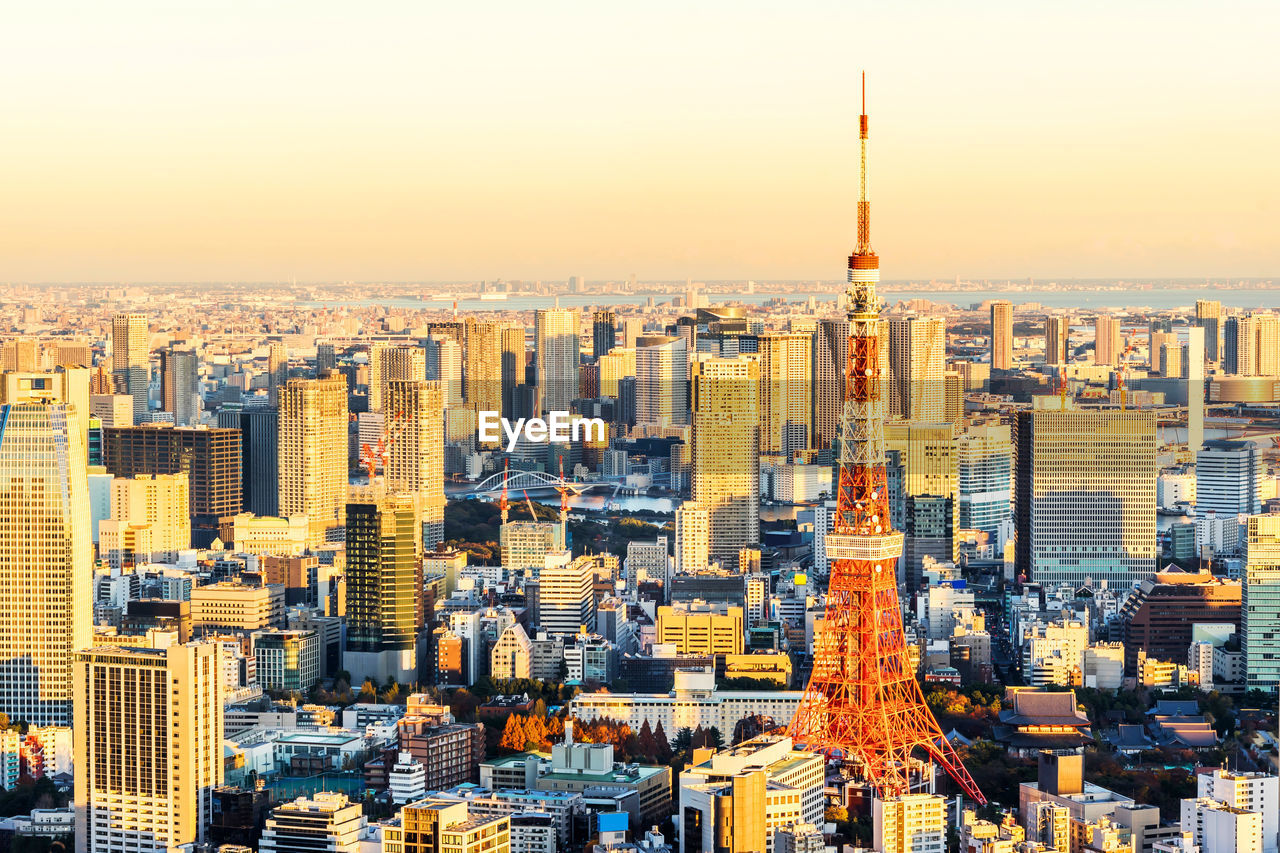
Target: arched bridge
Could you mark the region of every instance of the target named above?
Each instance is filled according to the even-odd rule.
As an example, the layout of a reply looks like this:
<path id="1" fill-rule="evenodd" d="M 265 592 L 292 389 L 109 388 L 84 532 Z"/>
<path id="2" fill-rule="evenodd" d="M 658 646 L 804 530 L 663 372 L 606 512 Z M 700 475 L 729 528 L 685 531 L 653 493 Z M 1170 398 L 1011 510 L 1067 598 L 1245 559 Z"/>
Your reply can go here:
<path id="1" fill-rule="evenodd" d="M 556 488 L 564 487 L 576 495 L 593 488 L 615 488 L 616 484 L 607 482 L 563 479 L 557 476 L 540 471 L 498 471 L 476 484 L 470 491 L 474 494 L 484 494 L 500 492 L 504 484 L 504 478 L 509 492 L 518 493 L 522 490 Z"/>

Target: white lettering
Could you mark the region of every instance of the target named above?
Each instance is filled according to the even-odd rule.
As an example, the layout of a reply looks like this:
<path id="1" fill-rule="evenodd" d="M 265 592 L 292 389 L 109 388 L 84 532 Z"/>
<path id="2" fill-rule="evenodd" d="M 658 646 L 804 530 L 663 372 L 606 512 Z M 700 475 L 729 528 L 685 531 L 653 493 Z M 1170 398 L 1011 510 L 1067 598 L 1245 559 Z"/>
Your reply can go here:
<path id="1" fill-rule="evenodd" d="M 573 422 L 572 435 L 572 441 L 584 440 L 589 443 L 604 443 L 607 439 L 607 426 L 604 420 L 600 418 L 581 418 Z M 585 433 L 585 439 L 580 435 Z"/>
<path id="2" fill-rule="evenodd" d="M 518 438 L 525 425 L 525 419 L 519 419 L 513 429 L 508 419 L 502 418 L 502 423 L 503 429 L 508 438 L 507 451 L 509 453 L 513 452 L 517 444 Z"/>
<path id="3" fill-rule="evenodd" d="M 499 431 L 499 426 L 505 419 L 501 418 L 498 412 L 492 411 L 481 411 L 479 421 L 479 437 L 482 442 L 491 443 L 497 442 L 500 438 Z"/>
<path id="4" fill-rule="evenodd" d="M 525 435 L 528 440 L 533 443 L 543 443 L 547 441 L 548 435 L 548 429 L 546 421 L 540 418 L 532 418 L 527 421 L 524 428 Z"/>
<path id="5" fill-rule="evenodd" d="M 564 443 L 569 441 L 569 436 L 568 432 L 569 424 L 569 416 L 568 412 L 562 411 L 554 411 L 550 413 L 550 429 L 549 440 L 554 443 Z"/>

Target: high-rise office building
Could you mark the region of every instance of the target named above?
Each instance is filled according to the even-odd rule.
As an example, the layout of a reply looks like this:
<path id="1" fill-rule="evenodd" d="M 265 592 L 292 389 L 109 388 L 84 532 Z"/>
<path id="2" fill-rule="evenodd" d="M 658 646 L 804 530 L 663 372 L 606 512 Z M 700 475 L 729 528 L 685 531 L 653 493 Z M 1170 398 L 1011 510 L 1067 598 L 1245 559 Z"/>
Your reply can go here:
<path id="1" fill-rule="evenodd" d="M 222 670 L 218 644 L 194 643 L 159 649 L 100 647 L 75 653 L 75 760 L 76 849 L 82 853 L 126 853 L 175 851 L 203 841 L 212 816 L 213 790 L 223 782 Z"/>
<path id="2" fill-rule="evenodd" d="M 433 549 L 443 538 L 445 496 L 443 488 L 444 462 L 443 400 L 440 383 L 422 380 L 395 380 L 388 384 L 388 408 L 400 414 L 387 454 L 384 482 L 389 493 L 409 493 L 417 499 L 421 518 L 424 549 Z"/>
<path id="3" fill-rule="evenodd" d="M 378 684 L 392 677 L 401 684 L 417 681 L 416 651 L 421 618 L 419 610 L 421 575 L 417 560 L 421 550 L 421 534 L 415 497 L 404 495 L 381 496 L 371 491 L 352 493 L 352 500 L 346 504 L 346 578 L 347 646 L 343 665 L 356 679 L 371 678 Z"/>
<path id="4" fill-rule="evenodd" d="M 196 424 L 200 421 L 201 406 L 198 385 L 198 361 L 194 350 L 171 347 L 160 352 L 161 386 L 163 410 L 173 415 L 173 422 L 180 427 Z"/>
<path id="5" fill-rule="evenodd" d="M 180 551 L 191 548 L 191 520 L 189 512 L 189 478 L 185 472 L 165 475 L 140 475 L 130 478 L 122 477 L 113 479 L 111 490 L 111 518 L 99 521 L 99 555 L 114 567 L 130 566 L 148 562 L 176 562 Z"/>
<path id="6" fill-rule="evenodd" d="M 1098 315 L 1095 321 L 1095 344 L 1094 363 L 1098 365 L 1118 366 L 1123 350 L 1120 319 L 1107 315 Z"/>
<path id="7" fill-rule="evenodd" d="M 779 454 L 789 457 L 810 447 L 812 428 L 812 335 L 808 333 L 766 333 L 758 336 L 758 358 L 760 366 L 760 449 L 762 454 Z"/>
<path id="8" fill-rule="evenodd" d="M 1187 329 L 1187 341 L 1182 351 L 1181 377 L 1187 381 L 1188 437 L 1188 448 L 1190 453 L 1196 453 L 1204 443 L 1205 389 L 1206 367 L 1205 345 L 1206 329 L 1197 326 Z"/>
<path id="9" fill-rule="evenodd" d="M 0 412 L 0 495 L 4 508 L 0 515 L 0 712 L 35 725 L 70 725 L 72 694 L 72 652 L 87 645 L 92 635 L 92 536 L 84 440 L 77 426 L 80 414 L 54 390 L 51 378 L 31 377 L 22 389 L 9 389 Z"/>
<path id="10" fill-rule="evenodd" d="M 1234 516 L 1240 514 L 1255 514 L 1261 512 L 1261 490 L 1265 475 L 1265 458 L 1257 444 L 1248 440 L 1217 439 L 1206 441 L 1196 455 L 1196 514 L 1202 516 L 1210 512 L 1223 516 Z"/>
<path id="11" fill-rule="evenodd" d="M 502 328 L 501 378 L 503 416 L 513 421 L 521 417 L 532 417 L 538 414 L 521 405 L 522 392 L 526 387 L 526 330 L 522 324 L 509 324 Z"/>
<path id="12" fill-rule="evenodd" d="M 1006 300 L 996 300 L 990 304 L 991 320 L 990 353 L 992 370 L 1010 370 L 1013 365 L 1013 304 Z"/>
<path id="13" fill-rule="evenodd" d="M 571 309 L 539 309 L 535 316 L 536 379 L 540 394 L 540 407 L 542 412 L 569 411 L 570 402 L 579 396 L 579 313 Z"/>
<path id="14" fill-rule="evenodd" d="M 1045 322 L 1045 365 L 1059 365 L 1066 364 L 1069 359 L 1068 351 L 1069 323 L 1068 318 L 1061 316 L 1047 316 Z"/>
<path id="15" fill-rule="evenodd" d="M 893 421 L 885 426 L 884 437 L 886 450 L 896 451 L 901 470 L 901 522 L 906 546 L 899 566 L 909 588 L 915 590 L 921 588 L 924 557 L 931 557 L 939 562 L 954 562 L 958 557 L 958 541 L 955 535 L 959 519 L 958 449 L 958 426 L 952 422 L 930 423 L 915 421 Z"/>
<path id="16" fill-rule="evenodd" d="M 118 314 L 113 317 L 112 332 L 112 368 L 118 392 L 128 394 L 134 398 L 134 423 L 138 423 L 149 410 L 150 359 L 149 333 L 146 315 L 136 314 Z"/>
<path id="17" fill-rule="evenodd" d="M 959 525 L 961 529 L 982 531 L 988 534 L 997 548 L 1012 536 L 1013 464 L 1014 451 L 1011 427 L 1004 423 L 971 424 L 958 439 L 957 464 L 959 499 Z"/>
<path id="18" fill-rule="evenodd" d="M 641 336 L 634 351 L 636 386 L 636 422 L 643 425 L 662 426 L 684 425 L 688 423 L 687 385 L 688 359 L 686 343 L 683 338 L 667 336 Z"/>
<path id="19" fill-rule="evenodd" d="M 759 542 L 759 362 L 746 356 L 732 358 L 712 358 L 693 362 L 693 406 L 692 499 L 705 507 L 709 515 L 710 558 L 726 566 L 734 565 L 740 549 Z"/>
<path id="20" fill-rule="evenodd" d="M 818 449 L 830 448 L 837 437 L 844 403 L 850 326 L 847 319 L 820 319 L 814 336 L 812 377 L 813 381 L 813 446 Z"/>
<path id="21" fill-rule="evenodd" d="M 944 383 L 946 338 L 945 319 L 940 317 L 906 317 L 890 319 L 888 326 L 889 337 L 888 408 L 889 417 L 932 422 L 945 421 L 945 387 Z"/>
<path id="22" fill-rule="evenodd" d="M 273 407 L 278 406 L 280 390 L 287 384 L 288 379 L 289 357 L 286 345 L 281 342 L 271 342 L 268 347 L 268 371 L 267 376 L 269 405 Z M 317 351 L 317 361 L 319 361 L 320 350 L 318 346 Z M 330 347 L 330 355 L 332 355 L 332 347 Z"/>
<path id="23" fill-rule="evenodd" d="M 1018 412 L 1015 424 L 1015 513 L 1017 568 L 1036 583 L 1108 583 L 1122 588 L 1153 575 L 1158 555 L 1155 525 L 1156 421 L 1154 411 L 1119 411 L 1042 410 Z"/>
<path id="24" fill-rule="evenodd" d="M 1246 562 L 1242 597 L 1241 632 L 1241 649 L 1244 659 L 1246 681 L 1249 688 L 1275 693 L 1280 687 L 1280 635 L 1275 631 L 1280 622 L 1280 514 L 1248 516 L 1246 528 Z"/>
<path id="25" fill-rule="evenodd" d="M 423 379 L 426 375 L 426 360 L 425 351 L 420 347 L 404 345 L 392 345 L 376 341 L 369 349 L 369 412 L 380 412 L 384 410 L 386 397 L 387 383 L 397 379 Z"/>
<path id="26" fill-rule="evenodd" d="M 549 560 L 539 575 L 539 626 L 548 634 L 572 637 L 580 632 L 593 632 L 596 627 L 596 604 L 594 592 L 595 562 L 592 556 L 583 556 L 575 559 Z"/>
<path id="27" fill-rule="evenodd" d="M 453 337 L 445 335 L 433 335 L 426 341 L 425 354 L 425 375 L 427 380 L 441 382 L 446 408 L 457 408 L 463 405 L 462 347 Z"/>
<path id="28" fill-rule="evenodd" d="M 335 345 L 331 343 L 317 343 L 316 350 L 316 376 L 318 377 L 328 370 L 336 370 L 338 365 Z"/>
<path id="29" fill-rule="evenodd" d="M 626 348 L 634 348 L 639 337 L 644 334 L 644 322 L 641 318 L 635 317 L 624 317 L 620 323 L 622 335 L 619 345 Z"/>
<path id="30" fill-rule="evenodd" d="M 277 516 L 279 512 L 278 435 L 279 429 L 277 408 L 255 407 L 246 409 L 225 409 L 218 412 L 218 426 L 240 430 L 241 448 L 242 502 L 244 511 L 263 517 Z"/>
<path id="31" fill-rule="evenodd" d="M 306 515 L 309 523 L 311 547 L 322 546 L 329 538 L 340 539 L 344 525 L 348 474 L 348 418 L 346 381 L 340 374 L 330 372 L 318 379 L 291 378 L 281 393 L 278 426 L 279 511 L 282 516 Z"/>
<path id="32" fill-rule="evenodd" d="M 1196 324 L 1205 330 L 1205 336 L 1206 358 L 1210 363 L 1217 364 L 1221 359 L 1222 314 L 1221 302 L 1216 300 L 1197 300 L 1195 308 L 1196 312 Z"/>
<path id="33" fill-rule="evenodd" d="M 593 311 L 593 357 L 597 360 L 615 347 L 616 343 L 616 332 L 617 320 L 615 312 L 608 310 Z"/>
<path id="34" fill-rule="evenodd" d="M 599 374 L 599 396 L 617 399 L 620 395 L 619 387 L 621 381 L 628 377 L 635 378 L 637 367 L 637 354 L 634 348 L 616 347 L 600 358 L 597 363 Z"/>
<path id="35" fill-rule="evenodd" d="M 168 425 L 154 424 L 124 428 L 103 429 L 103 462 L 109 473 L 117 477 L 187 473 L 190 483 L 190 503 L 193 547 L 205 548 L 216 538 L 222 522 L 242 512 L 241 436 L 238 430 L 214 427 L 175 427 Z"/>

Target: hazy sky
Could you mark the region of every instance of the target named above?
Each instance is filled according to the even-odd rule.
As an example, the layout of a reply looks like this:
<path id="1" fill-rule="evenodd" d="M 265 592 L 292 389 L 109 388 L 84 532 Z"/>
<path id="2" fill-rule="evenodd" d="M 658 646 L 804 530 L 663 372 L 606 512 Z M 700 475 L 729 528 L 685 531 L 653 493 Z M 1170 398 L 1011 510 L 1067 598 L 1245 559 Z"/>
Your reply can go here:
<path id="1" fill-rule="evenodd" d="M 1089 2 L 643 2 L 138 2 L 9 3 L 0 14 L 0 281 L 112 280 L 568 278 L 840 278 L 854 232 L 858 71 L 868 70 L 872 139 L 873 240 L 886 277 L 1280 276 L 1280 2 Z"/>

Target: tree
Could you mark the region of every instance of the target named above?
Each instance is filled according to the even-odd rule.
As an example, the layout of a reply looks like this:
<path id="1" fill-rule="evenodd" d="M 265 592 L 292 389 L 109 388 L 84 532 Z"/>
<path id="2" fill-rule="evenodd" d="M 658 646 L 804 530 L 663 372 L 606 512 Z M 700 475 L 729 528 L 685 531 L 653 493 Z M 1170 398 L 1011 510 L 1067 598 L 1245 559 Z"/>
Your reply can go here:
<path id="1" fill-rule="evenodd" d="M 654 738 L 656 746 L 656 758 L 659 763 L 666 764 L 672 760 L 673 755 L 673 751 L 668 741 L 660 720 L 654 732 Z"/>
<path id="2" fill-rule="evenodd" d="M 538 698 L 536 701 L 532 710 L 532 716 L 544 719 L 547 717 L 547 707 L 545 702 L 542 698 Z"/>
<path id="3" fill-rule="evenodd" d="M 358 699 L 362 702 L 377 702 L 377 689 L 375 684 L 372 679 L 366 678 L 362 685 Z"/>
<path id="4" fill-rule="evenodd" d="M 525 729 L 520 715 L 514 713 L 508 716 L 499 744 L 500 749 L 510 752 L 518 752 L 524 750 L 527 740 Z"/>
<path id="5" fill-rule="evenodd" d="M 693 731 L 688 727 L 682 727 L 677 732 L 673 746 L 675 751 L 679 753 L 683 753 L 690 750 L 693 738 Z"/>
<path id="6" fill-rule="evenodd" d="M 529 750 L 547 750 L 550 746 L 548 739 L 546 726 L 543 719 L 537 716 L 530 716 L 524 719 L 525 742 L 524 749 Z"/>
<path id="7" fill-rule="evenodd" d="M 638 737 L 638 754 L 643 756 L 648 761 L 653 762 L 657 760 L 657 742 L 647 718 L 643 722 Z"/>

